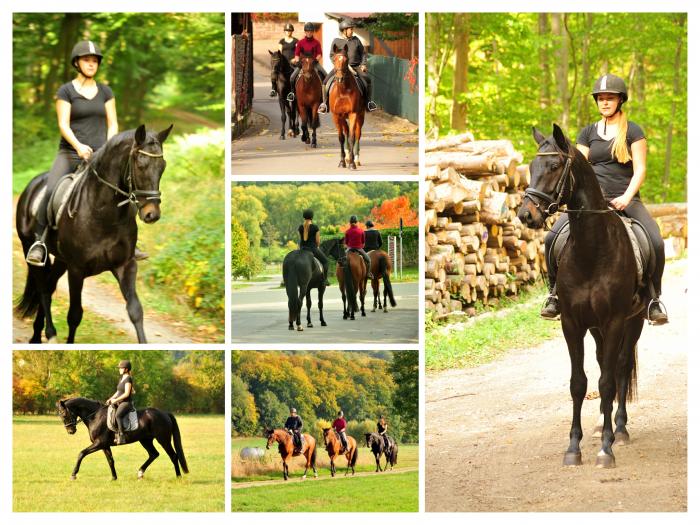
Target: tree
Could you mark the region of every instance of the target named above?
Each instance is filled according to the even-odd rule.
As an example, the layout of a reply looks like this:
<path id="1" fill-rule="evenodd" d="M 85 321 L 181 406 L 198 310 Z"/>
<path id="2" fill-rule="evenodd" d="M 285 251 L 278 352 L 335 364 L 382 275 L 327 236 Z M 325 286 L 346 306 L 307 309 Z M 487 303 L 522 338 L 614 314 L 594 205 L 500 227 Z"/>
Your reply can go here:
<path id="1" fill-rule="evenodd" d="M 256 403 L 259 413 L 259 423 L 260 429 L 280 427 L 284 422 L 288 414 L 288 407 L 271 391 L 264 391 L 256 398 Z"/>
<path id="2" fill-rule="evenodd" d="M 246 384 L 241 378 L 236 375 L 232 375 L 231 394 L 231 407 L 232 429 L 233 435 L 253 435 L 257 428 L 258 424 L 258 416 L 253 395 L 249 392 Z"/>
<path id="3" fill-rule="evenodd" d="M 418 216 L 417 211 L 411 209 L 410 203 L 408 197 L 404 196 L 396 197 L 398 198 L 383 202 L 380 206 L 376 206 L 371 210 L 370 217 L 377 228 L 394 228 L 399 227 L 402 218 L 404 226 L 418 226 Z"/>
<path id="4" fill-rule="evenodd" d="M 419 406 L 419 374 L 418 351 L 396 351 L 394 355 L 390 370 L 397 388 L 393 394 L 393 402 L 394 412 L 399 415 L 404 423 L 407 436 L 412 442 L 417 442 L 418 438 Z"/>

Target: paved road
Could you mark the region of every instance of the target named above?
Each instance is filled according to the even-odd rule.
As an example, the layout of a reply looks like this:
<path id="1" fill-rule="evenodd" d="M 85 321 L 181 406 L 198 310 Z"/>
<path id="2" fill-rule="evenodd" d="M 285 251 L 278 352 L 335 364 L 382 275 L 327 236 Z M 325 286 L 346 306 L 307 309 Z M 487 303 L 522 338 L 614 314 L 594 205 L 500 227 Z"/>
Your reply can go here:
<path id="1" fill-rule="evenodd" d="M 402 119 L 395 118 L 380 111 L 367 113 L 362 132 L 360 151 L 361 164 L 356 171 L 339 168 L 340 153 L 336 130 L 330 115 L 320 115 L 320 127 L 317 131 L 318 147 L 314 149 L 300 141 L 300 137 L 287 137 L 285 141 L 279 139 L 281 124 L 278 98 L 269 98 L 270 84 L 269 68 L 263 65 L 269 63 L 267 49 L 273 49 L 272 43 L 256 42 L 254 70 L 254 91 L 253 108 L 256 125 L 232 143 L 232 176 L 259 174 L 267 175 L 278 174 L 301 174 L 344 175 L 350 172 L 357 175 L 372 174 L 418 174 L 418 135 L 416 126 Z"/>
<path id="2" fill-rule="evenodd" d="M 372 313 L 372 293 L 369 287 L 365 303 L 367 317 L 356 316 L 354 321 L 342 319 L 342 299 L 337 285 L 327 288 L 324 297 L 324 316 L 328 326 L 321 328 L 317 305 L 317 289 L 312 292 L 312 318 L 313 328 L 306 328 L 306 306 L 302 310 L 302 332 L 288 330 L 287 296 L 285 290 L 279 287 L 281 276 L 276 276 L 269 281 L 241 289 L 234 289 L 232 293 L 232 331 L 234 343 L 268 343 L 272 344 L 295 343 L 351 343 L 418 344 L 418 282 L 393 284 L 397 306 L 386 313 L 379 311 Z"/>

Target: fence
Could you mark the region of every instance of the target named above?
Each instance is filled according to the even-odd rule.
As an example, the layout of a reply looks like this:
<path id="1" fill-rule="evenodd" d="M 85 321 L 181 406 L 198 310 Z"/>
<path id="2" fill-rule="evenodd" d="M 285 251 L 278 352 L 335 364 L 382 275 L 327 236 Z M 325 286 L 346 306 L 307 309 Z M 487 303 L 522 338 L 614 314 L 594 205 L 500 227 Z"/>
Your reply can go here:
<path id="1" fill-rule="evenodd" d="M 417 61 L 375 55 L 371 55 L 368 60 L 368 71 L 373 83 L 373 97 L 378 106 L 386 112 L 406 119 L 414 123 L 418 123 L 418 110 Z"/>

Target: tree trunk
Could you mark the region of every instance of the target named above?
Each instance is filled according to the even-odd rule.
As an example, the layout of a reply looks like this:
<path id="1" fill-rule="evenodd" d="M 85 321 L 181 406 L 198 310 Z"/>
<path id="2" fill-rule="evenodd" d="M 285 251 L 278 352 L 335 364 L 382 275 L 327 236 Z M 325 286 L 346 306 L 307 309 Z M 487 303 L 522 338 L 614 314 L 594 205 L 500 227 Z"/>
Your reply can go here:
<path id="1" fill-rule="evenodd" d="M 674 69 L 673 92 L 666 141 L 664 171 L 662 185 L 663 187 L 662 200 L 666 201 L 668 197 L 668 192 L 670 185 L 671 166 L 672 154 L 673 129 L 678 99 L 682 96 L 681 89 L 680 69 L 683 44 L 683 31 L 678 35 L 675 57 Z M 685 17 L 681 17 L 677 22 L 679 26 L 685 24 Z"/>
<path id="2" fill-rule="evenodd" d="M 539 53 L 539 66 L 541 74 L 540 81 L 540 108 L 545 109 L 549 108 L 551 104 L 551 92 L 550 88 L 551 74 L 549 63 L 549 51 L 547 46 L 541 43 Z M 538 13 L 538 34 L 540 38 L 540 43 L 551 38 L 549 23 L 549 13 Z"/>
<path id="3" fill-rule="evenodd" d="M 569 46 L 563 19 L 564 14 L 558 13 L 552 13 L 551 17 L 552 25 L 552 31 L 556 44 L 556 74 L 557 96 L 561 109 L 561 124 L 564 131 L 568 128 L 570 114 L 568 80 L 569 58 Z"/>
<path id="4" fill-rule="evenodd" d="M 593 25 L 593 13 L 584 13 L 584 31 L 582 39 L 581 72 L 581 80 L 582 90 L 581 95 L 577 98 L 578 102 L 577 106 L 577 129 L 581 129 L 590 122 L 590 90 L 592 86 L 591 77 L 590 45 L 591 41 L 591 32 Z"/>
<path id="5" fill-rule="evenodd" d="M 451 128 L 459 131 L 463 131 L 467 129 L 467 103 L 464 97 L 468 88 L 469 45 L 470 13 L 457 13 L 455 16 L 455 26 L 456 30 L 455 41 L 455 48 L 456 48 L 452 95 Z"/>

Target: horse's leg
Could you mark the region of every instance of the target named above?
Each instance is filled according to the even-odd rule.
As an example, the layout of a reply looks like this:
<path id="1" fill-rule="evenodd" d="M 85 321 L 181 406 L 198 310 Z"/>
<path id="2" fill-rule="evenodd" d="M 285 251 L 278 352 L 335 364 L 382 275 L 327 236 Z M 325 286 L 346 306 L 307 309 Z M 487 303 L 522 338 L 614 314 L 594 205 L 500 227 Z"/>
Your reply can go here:
<path id="1" fill-rule="evenodd" d="M 299 108 L 300 118 L 301 120 L 302 134 L 301 141 L 307 144 L 310 142 L 308 130 L 308 118 L 307 109 L 305 105 Z"/>
<path id="2" fill-rule="evenodd" d="M 336 472 L 335 463 L 335 456 L 331 456 L 330 460 L 331 462 L 331 476 L 334 477 Z"/>
<path id="3" fill-rule="evenodd" d="M 53 268 L 48 257 L 46 264 L 42 269 L 41 267 L 29 266 L 30 277 L 34 280 L 39 298 L 39 304 L 37 316 L 34 327 L 35 331 L 30 342 L 35 343 L 41 343 L 41 330 L 44 326 L 45 321 L 45 333 L 48 343 L 57 343 L 56 337 L 57 333 L 52 320 L 51 309 L 51 297 L 55 287 L 51 288 L 51 276 Z M 43 313 L 43 316 L 39 315 L 39 311 Z M 35 333 L 39 327 L 39 334 Z M 40 319 L 41 324 L 37 323 Z"/>
<path id="4" fill-rule="evenodd" d="M 628 392 L 634 392 L 634 384 L 630 389 L 630 382 L 635 382 L 636 358 L 636 346 L 644 325 L 644 319 L 642 315 L 627 321 L 625 331 L 621 354 L 618 359 L 616 382 L 618 386 L 617 396 L 618 402 L 618 407 L 615 416 L 615 423 L 614 440 L 620 447 L 629 444 L 630 437 L 626 427 L 628 418 L 626 408 Z"/>
<path id="5" fill-rule="evenodd" d="M 363 317 L 366 316 L 365 307 L 365 301 L 367 288 L 366 286 L 367 280 L 366 282 L 366 275 L 362 280 L 361 278 L 359 284 L 360 292 L 361 314 Z"/>
<path id="6" fill-rule="evenodd" d="M 319 287 L 318 292 L 318 305 L 320 318 L 321 326 L 327 326 L 327 324 L 324 319 L 323 314 L 323 296 L 325 291 L 325 287 Z"/>
<path id="7" fill-rule="evenodd" d="M 344 145 L 345 143 L 345 138 L 343 130 L 343 125 L 342 118 L 335 114 L 333 114 L 334 121 L 338 134 L 338 138 L 340 146 L 340 161 L 338 167 L 346 168 L 345 153 Z"/>
<path id="8" fill-rule="evenodd" d="M 282 125 L 280 134 L 279 139 L 281 140 L 285 140 L 285 136 L 286 116 L 288 106 L 287 105 L 287 101 L 283 99 L 281 93 L 278 99 L 281 115 L 281 121 Z"/>
<path id="9" fill-rule="evenodd" d="M 357 115 L 355 123 L 355 131 L 354 138 L 355 150 L 354 152 L 356 165 L 359 166 L 361 165 L 360 158 L 360 144 L 362 132 L 362 128 L 364 120 L 364 112 Z"/>
<path id="10" fill-rule="evenodd" d="M 354 113 L 350 113 L 349 116 L 347 125 L 348 127 L 348 154 L 349 156 L 348 167 L 353 170 L 357 168 L 355 161 L 355 139 L 356 141 L 355 132 L 357 115 Z"/>
<path id="11" fill-rule="evenodd" d="M 172 462 L 175 469 L 176 476 L 180 478 L 181 474 L 177 454 L 173 448 L 171 444 L 171 436 L 168 432 L 166 436 L 156 436 L 156 439 L 164 450 L 168 455 Z"/>
<path id="12" fill-rule="evenodd" d="M 377 271 L 373 271 L 374 279 L 372 279 L 373 301 L 373 312 L 375 312 L 377 308 L 378 304 L 381 310 L 381 300 L 379 288 L 379 282 L 377 274 L 376 276 Z"/>
<path id="13" fill-rule="evenodd" d="M 375 455 L 375 460 L 376 464 L 375 473 L 377 472 L 381 472 L 381 471 L 380 461 L 381 453 L 377 454 L 376 452 Z"/>
<path id="14" fill-rule="evenodd" d="M 148 466 L 158 457 L 159 457 L 159 453 L 153 444 L 153 438 L 145 438 L 139 441 L 148 453 L 149 457 L 142 465 L 139 469 L 137 475 L 138 479 L 142 479 Z"/>
<path id="15" fill-rule="evenodd" d="M 317 147 L 317 138 L 318 116 L 318 103 L 315 103 L 310 109 L 311 116 L 310 117 L 312 130 L 311 145 L 312 149 Z"/>
<path id="16" fill-rule="evenodd" d="M 285 481 L 287 481 L 289 476 L 288 463 L 288 462 L 291 458 L 291 454 L 286 457 L 283 456 L 282 460 L 283 462 L 283 476 Z"/>
<path id="17" fill-rule="evenodd" d="M 596 358 L 600 368 L 601 370 L 603 365 L 602 359 L 603 353 L 603 337 L 600 329 L 596 327 L 589 330 L 596 344 Z M 604 418 L 601 412 L 592 433 L 592 437 L 601 437 L 602 435 Z"/>
<path id="18" fill-rule="evenodd" d="M 584 368 L 584 340 L 585 330 L 580 328 L 577 324 L 568 318 L 562 317 L 562 328 L 568 347 L 571 365 L 570 390 L 573 403 L 573 413 L 569 446 L 565 454 L 563 462 L 565 466 L 577 466 L 582 464 L 581 457 L 580 442 L 583 436 L 581 424 L 581 410 L 587 387 L 587 380 Z"/>
<path id="19" fill-rule="evenodd" d="M 126 301 L 128 315 L 136 330 L 139 343 L 147 343 L 143 327 L 143 309 L 136 292 L 136 286 L 137 264 L 133 258 L 122 266 L 111 271 L 119 283 L 121 291 Z"/>
<path id="20" fill-rule="evenodd" d="M 349 310 L 348 299 L 345 292 L 345 287 L 341 285 L 340 288 L 341 292 L 341 296 L 343 304 L 343 318 L 344 320 L 348 319 L 349 315 Z"/>
<path id="21" fill-rule="evenodd" d="M 82 319 L 83 314 L 83 310 L 81 302 L 81 297 L 84 279 L 82 274 L 76 271 L 68 271 L 70 303 L 67 319 L 69 330 L 68 338 L 66 342 L 70 344 L 74 343 L 76 331 Z"/>
<path id="22" fill-rule="evenodd" d="M 296 313 L 296 323 L 298 331 L 303 331 L 303 327 L 301 325 L 301 310 L 303 306 L 305 297 L 308 290 L 306 286 L 302 285 L 300 287 L 300 291 L 298 299 L 298 309 Z"/>
<path id="23" fill-rule="evenodd" d="M 103 445 L 100 441 L 96 441 L 89 446 L 79 452 L 78 456 L 77 461 L 70 478 L 72 480 L 76 480 L 82 460 L 88 455 L 102 449 Z"/>
<path id="24" fill-rule="evenodd" d="M 103 451 L 106 457 L 112 476 L 112 480 L 117 480 L 117 475 L 114 462 L 113 456 L 111 450 L 112 449 L 108 447 L 104 449 L 103 450 Z"/>
<path id="25" fill-rule="evenodd" d="M 60 278 L 66 271 L 66 264 L 55 258 L 48 273 L 49 313 L 50 316 L 50 311 L 51 297 L 56 289 L 57 283 Z M 33 325 L 33 335 L 29 342 L 33 344 L 40 344 L 46 318 L 41 300 L 36 315 Z M 34 281 L 38 283 L 36 275 L 39 275 L 39 271 L 45 272 L 45 269 L 30 267 Z"/>
<path id="26" fill-rule="evenodd" d="M 603 331 L 603 353 L 601 371 L 599 382 L 599 390 L 601 398 L 600 407 L 604 418 L 601 449 L 596 457 L 596 467 L 607 468 L 615 468 L 615 459 L 612 448 L 615 439 L 612 427 L 612 409 L 616 391 L 616 367 L 623 342 L 625 321 L 623 315 L 610 321 Z"/>
<path id="27" fill-rule="evenodd" d="M 311 328 L 313 325 L 311 319 L 311 313 L 310 315 L 312 305 L 311 296 L 311 289 L 308 289 L 306 295 L 307 317 L 307 327 Z"/>

